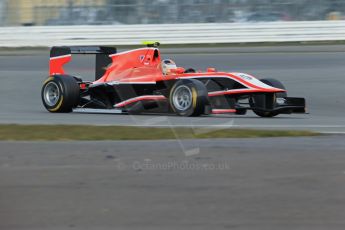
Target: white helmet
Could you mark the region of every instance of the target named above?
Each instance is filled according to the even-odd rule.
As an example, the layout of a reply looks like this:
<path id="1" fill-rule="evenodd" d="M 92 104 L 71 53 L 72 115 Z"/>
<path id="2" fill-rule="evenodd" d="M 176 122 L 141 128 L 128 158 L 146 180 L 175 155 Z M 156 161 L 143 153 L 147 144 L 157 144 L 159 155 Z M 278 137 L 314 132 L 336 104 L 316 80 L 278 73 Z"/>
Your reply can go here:
<path id="1" fill-rule="evenodd" d="M 162 66 L 163 74 L 166 75 L 170 74 L 171 70 L 172 69 L 176 69 L 177 67 L 175 63 L 175 62 L 170 59 L 164 59 L 162 62 Z"/>

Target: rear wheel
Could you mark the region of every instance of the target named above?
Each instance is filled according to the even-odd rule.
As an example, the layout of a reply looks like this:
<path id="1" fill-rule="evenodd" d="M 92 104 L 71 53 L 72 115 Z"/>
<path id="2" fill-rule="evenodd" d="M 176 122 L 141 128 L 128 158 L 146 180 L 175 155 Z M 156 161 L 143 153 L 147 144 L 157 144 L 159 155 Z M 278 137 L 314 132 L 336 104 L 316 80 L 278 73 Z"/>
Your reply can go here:
<path id="1" fill-rule="evenodd" d="M 209 106 L 208 93 L 206 88 L 204 84 L 198 80 L 192 79 L 183 79 L 185 80 L 180 80 L 175 83 L 170 92 L 169 100 L 172 110 L 177 114 L 181 116 L 199 116 L 205 113 L 206 107 Z"/>
<path id="2" fill-rule="evenodd" d="M 250 99 L 250 103 L 251 107 L 260 107 L 257 105 L 261 105 L 264 104 L 265 96 L 266 95 L 255 95 L 251 98 Z M 260 81 L 270 86 L 281 89 L 286 89 L 284 85 L 279 81 L 275 79 L 261 79 Z M 261 117 L 273 117 L 278 115 L 280 113 L 278 112 L 268 112 L 256 109 L 253 109 L 253 112 L 257 115 Z M 287 93 L 285 92 L 275 93 L 275 98 L 282 98 L 287 97 Z"/>
<path id="3" fill-rule="evenodd" d="M 44 83 L 41 92 L 41 96 L 43 104 L 49 112 L 58 113 L 64 113 L 71 112 L 73 108 L 77 107 L 79 102 L 79 96 L 80 90 L 79 85 L 73 77 L 69 76 L 54 76 L 48 78 Z"/>

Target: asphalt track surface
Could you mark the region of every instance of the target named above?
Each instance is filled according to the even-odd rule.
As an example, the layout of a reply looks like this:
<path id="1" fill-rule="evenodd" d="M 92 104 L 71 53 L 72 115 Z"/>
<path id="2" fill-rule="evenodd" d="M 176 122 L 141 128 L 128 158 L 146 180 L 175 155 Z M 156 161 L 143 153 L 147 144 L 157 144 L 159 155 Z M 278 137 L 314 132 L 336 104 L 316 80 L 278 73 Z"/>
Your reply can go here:
<path id="1" fill-rule="evenodd" d="M 0 229 L 8 230 L 27 229 L 79 229 L 104 229 L 157 230 L 165 229 L 206 230 L 213 229 L 298 230 L 343 230 L 345 226 L 345 143 L 342 136 L 326 136 L 310 138 L 241 139 L 220 140 L 168 141 L 74 142 L 0 142 L 1 151 L 0 158 Z M 186 155 L 190 150 L 194 150 L 195 155 Z"/>
<path id="2" fill-rule="evenodd" d="M 180 140 L 177 133 L 176 140 L 164 141 L 51 142 L 0 142 L 0 229 L 8 230 L 27 229 L 37 230 L 78 229 L 173 230 L 177 229 L 196 230 L 223 229 L 288 230 L 292 229 L 315 230 L 345 230 L 345 144 L 343 135 L 298 138 L 233 139 L 205 140 Z M 12 52 L 0 55 L 0 123 L 41 124 L 84 124 L 117 125 L 121 124 L 157 126 L 162 125 L 197 126 L 201 125 L 289 129 L 309 129 L 327 132 L 345 132 L 344 117 L 344 46 L 312 47 L 272 47 L 187 50 L 167 50 L 166 56 L 174 58 L 179 64 L 202 69 L 212 65 L 222 70 L 247 72 L 260 77 L 274 77 L 284 82 L 288 88 L 291 96 L 305 96 L 308 101 L 309 115 L 282 116 L 274 119 L 260 119 L 251 114 L 244 116 L 226 116 L 190 118 L 148 115 L 140 116 L 89 114 L 49 114 L 41 105 L 40 88 L 47 74 L 48 52 Z M 84 57 L 75 60 L 74 71 L 90 78 L 91 60 Z"/>
<path id="3" fill-rule="evenodd" d="M 41 85 L 47 76 L 48 68 L 48 52 L 23 51 L 24 54 L 7 52 L 0 57 L 0 77 L 1 81 L 0 88 L 0 123 L 41 124 L 86 124 L 109 125 L 180 126 L 205 126 L 226 127 L 272 129 L 296 129 L 313 130 L 325 132 L 345 132 L 345 89 L 345 67 L 344 63 L 345 57 L 345 46 L 301 46 L 289 47 L 270 47 L 195 49 L 174 49 L 162 50 L 162 56 L 174 59 L 178 65 L 203 70 L 210 66 L 216 67 L 218 70 L 236 72 L 245 72 L 261 78 L 275 78 L 282 81 L 287 88 L 290 96 L 306 97 L 309 115 L 284 115 L 271 119 L 258 118 L 251 111 L 245 116 L 228 115 L 194 118 L 188 118 L 172 116 L 141 115 L 137 116 L 98 114 L 52 114 L 47 112 L 42 105 L 40 97 Z M 92 59 L 84 56 L 75 58 L 73 64 L 69 65 L 66 69 L 85 78 L 91 79 L 94 66 Z"/>

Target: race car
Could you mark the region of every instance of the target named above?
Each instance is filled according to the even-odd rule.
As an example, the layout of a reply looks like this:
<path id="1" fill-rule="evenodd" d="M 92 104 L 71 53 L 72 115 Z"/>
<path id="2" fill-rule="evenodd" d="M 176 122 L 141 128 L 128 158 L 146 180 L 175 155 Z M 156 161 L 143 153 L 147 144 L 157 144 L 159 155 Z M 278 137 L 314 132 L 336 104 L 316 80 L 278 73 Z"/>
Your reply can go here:
<path id="1" fill-rule="evenodd" d="M 43 104 L 48 111 L 54 113 L 68 113 L 73 111 L 86 112 L 94 111 L 104 113 L 108 112 L 134 114 L 155 112 L 172 113 L 182 116 L 195 116 L 215 114 L 235 114 L 242 115 L 246 114 L 247 110 L 251 110 L 260 117 L 273 117 L 281 114 L 306 113 L 304 98 L 287 97 L 287 92 L 282 83 L 274 79 L 263 79 L 259 80 L 251 75 L 244 73 L 231 73 L 218 71 L 214 68 L 209 68 L 205 71 L 197 71 L 191 68 L 178 67 L 173 60 L 167 59 L 162 60 L 158 42 L 147 43 L 146 47 L 118 53 L 115 47 L 52 47 L 50 53 L 50 73 L 48 79 L 44 82 L 41 92 Z M 95 81 L 84 81 L 81 77 L 68 75 L 64 70 L 64 65 L 72 60 L 72 54 L 92 54 L 96 55 Z"/>

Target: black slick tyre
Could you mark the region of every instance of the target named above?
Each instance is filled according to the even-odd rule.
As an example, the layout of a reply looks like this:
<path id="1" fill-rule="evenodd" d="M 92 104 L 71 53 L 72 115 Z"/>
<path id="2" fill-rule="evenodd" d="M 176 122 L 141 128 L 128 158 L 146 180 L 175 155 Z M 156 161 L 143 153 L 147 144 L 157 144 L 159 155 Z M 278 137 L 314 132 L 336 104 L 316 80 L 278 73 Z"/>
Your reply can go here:
<path id="1" fill-rule="evenodd" d="M 73 108 L 77 107 L 79 103 L 80 89 L 79 85 L 73 76 L 63 76 L 57 75 L 48 78 L 44 83 L 42 87 L 41 94 L 42 101 L 44 106 L 49 112 L 56 113 L 66 113 L 71 112 Z"/>
<path id="2" fill-rule="evenodd" d="M 197 80 L 193 79 L 183 79 L 177 81 L 170 90 L 169 101 L 171 109 L 178 115 L 183 116 L 189 117 L 194 116 L 199 116 L 205 113 L 206 108 L 209 104 L 208 92 L 206 86 L 201 82 Z"/>

